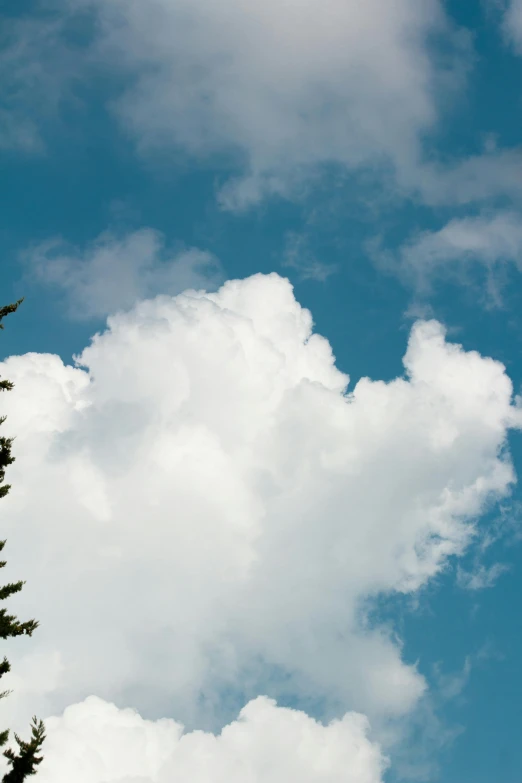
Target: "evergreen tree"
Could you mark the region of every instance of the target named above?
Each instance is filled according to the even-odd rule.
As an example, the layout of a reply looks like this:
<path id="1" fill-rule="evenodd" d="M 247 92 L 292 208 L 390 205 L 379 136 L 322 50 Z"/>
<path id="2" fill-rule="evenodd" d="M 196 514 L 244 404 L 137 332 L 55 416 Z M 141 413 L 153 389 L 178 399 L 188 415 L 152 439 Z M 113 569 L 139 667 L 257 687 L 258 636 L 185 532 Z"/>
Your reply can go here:
<path id="1" fill-rule="evenodd" d="M 43 722 L 33 717 L 32 736 L 29 742 L 22 741 L 15 732 L 14 736 L 18 745 L 18 750 L 6 749 L 4 754 L 12 768 L 2 778 L 3 783 L 22 783 L 27 776 L 35 774 L 37 765 L 41 762 L 42 757 L 38 755 L 45 738 L 45 728 Z M 7 614 L 7 609 L 3 608 L 0 611 L 0 638 L 5 639 L 25 634 L 31 636 L 33 632 L 38 626 L 38 622 L 31 620 L 22 623 L 13 615 Z M 4 483 L 6 467 L 13 463 L 15 458 L 11 454 L 12 439 L 1 436 L 0 441 L 0 498 L 5 497 L 10 489 L 10 485 Z M 4 601 L 11 595 L 20 591 L 24 584 L 23 580 L 0 587 L 0 601 Z M 23 300 L 22 299 L 13 304 L 0 308 L 0 329 L 4 328 L 2 321 L 5 316 L 15 311 Z M 10 670 L 10 665 L 6 657 L 0 663 L 0 678 Z M 0 391 L 10 391 L 15 384 L 7 380 L 0 380 Z M 0 748 L 6 745 L 9 735 L 9 730 L 5 730 L 0 733 Z M 2 691 L 0 695 L 0 699 L 8 695 L 10 691 Z M 2 540 L 0 544 L 0 553 L 4 548 L 6 541 Z M 0 569 L 6 565 L 6 561 L 0 561 Z M 5 416 L 0 418 L 0 426 L 5 420 Z"/>

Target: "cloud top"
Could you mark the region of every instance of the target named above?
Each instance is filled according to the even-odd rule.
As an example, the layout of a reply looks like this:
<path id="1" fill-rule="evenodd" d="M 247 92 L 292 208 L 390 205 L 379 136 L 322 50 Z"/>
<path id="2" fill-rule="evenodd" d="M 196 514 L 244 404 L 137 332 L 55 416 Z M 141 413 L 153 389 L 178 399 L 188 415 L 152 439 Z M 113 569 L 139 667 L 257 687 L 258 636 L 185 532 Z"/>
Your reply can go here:
<path id="1" fill-rule="evenodd" d="M 62 716 L 47 720 L 48 739 L 45 758 L 39 773 L 42 783 L 64 783 L 72 778 L 79 783 L 102 781 L 106 783 L 169 783 L 173 781 L 228 783 L 282 783 L 293 779 L 310 783 L 380 783 L 387 762 L 376 745 L 367 738 L 368 726 L 363 716 L 351 713 L 324 726 L 299 711 L 278 707 L 273 700 L 261 696 L 246 705 L 237 718 L 216 735 L 199 731 L 185 734 L 181 725 L 169 720 L 147 721 L 131 709 L 120 710 L 114 705 L 90 696 L 84 702 L 68 707 Z"/>

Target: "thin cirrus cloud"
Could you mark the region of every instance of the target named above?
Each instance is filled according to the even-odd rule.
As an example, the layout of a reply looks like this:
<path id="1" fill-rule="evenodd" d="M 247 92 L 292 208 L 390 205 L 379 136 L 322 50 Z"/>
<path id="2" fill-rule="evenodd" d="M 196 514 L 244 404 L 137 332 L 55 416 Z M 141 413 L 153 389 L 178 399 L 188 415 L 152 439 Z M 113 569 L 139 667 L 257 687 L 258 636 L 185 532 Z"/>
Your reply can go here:
<path id="1" fill-rule="evenodd" d="M 96 335 L 72 368 L 53 355 L 36 353 L 10 357 L 0 364 L 0 374 L 13 380 L 17 390 L 3 401 L 9 429 L 16 437 L 11 494 L 3 501 L 10 554 L 7 577 L 32 574 L 23 592 L 14 597 L 12 611 L 42 621 L 29 647 L 14 645 L 7 650 L 14 666 L 7 684 L 18 696 L 8 705 L 16 729 L 32 714 L 58 716 L 50 724 L 53 749 L 47 764 L 49 781 L 70 780 L 71 758 L 81 757 L 93 780 L 118 781 L 118 760 L 150 743 L 139 764 L 156 766 L 146 780 L 168 781 L 180 768 L 197 781 L 197 760 L 186 756 L 204 746 L 226 780 L 230 769 L 252 769 L 253 780 L 265 780 L 256 766 L 259 752 L 271 759 L 269 770 L 311 781 L 350 781 L 350 763 L 334 761 L 345 751 L 362 767 L 358 780 L 379 781 L 382 753 L 393 753 L 391 728 L 409 719 L 426 697 L 427 684 L 417 667 L 402 660 L 400 641 L 388 626 L 371 623 L 365 611 L 377 595 L 415 592 L 468 547 L 476 534 L 475 522 L 491 502 L 508 494 L 515 478 L 507 449 L 508 430 L 522 426 L 522 413 L 512 400 L 512 386 L 502 364 L 447 342 L 441 325 L 432 320 L 414 325 L 404 359 L 405 376 L 387 383 L 363 377 L 347 394 L 348 377 L 337 368 L 328 341 L 313 332 L 311 314 L 297 303 L 289 282 L 274 274 L 227 282 L 217 293 L 189 292 L 176 297 L 158 296 L 110 317 L 106 331 Z M 333 752 L 333 768 L 308 766 L 307 754 L 319 737 Z M 261 694 L 330 720 L 349 716 L 322 729 L 300 712 L 287 712 L 256 697 Z M 206 732 L 179 740 L 172 724 L 148 723 L 166 716 Z M 264 715 L 281 727 L 285 754 L 255 721 Z M 143 718 L 119 711 L 133 705 Z M 62 779 L 57 773 L 65 744 Z M 99 738 L 99 720 L 108 724 Z"/>
<path id="2" fill-rule="evenodd" d="M 457 582 L 460 587 L 469 590 L 481 590 L 492 587 L 496 582 L 500 576 L 510 570 L 508 565 L 501 563 L 495 563 L 490 566 L 479 565 L 472 571 L 468 571 L 459 567 L 457 570 Z"/>
<path id="3" fill-rule="evenodd" d="M 103 317 L 116 310 L 129 308 L 139 300 L 161 293 L 174 295 L 188 289 L 212 288 L 223 281 L 223 272 L 220 264 L 213 254 L 194 248 L 178 251 L 166 250 L 164 237 L 160 232 L 146 228 L 122 236 L 106 231 L 83 250 L 71 247 L 60 239 L 48 240 L 25 251 L 22 255 L 27 282 L 45 286 L 65 297 L 69 317 L 78 320 Z"/>

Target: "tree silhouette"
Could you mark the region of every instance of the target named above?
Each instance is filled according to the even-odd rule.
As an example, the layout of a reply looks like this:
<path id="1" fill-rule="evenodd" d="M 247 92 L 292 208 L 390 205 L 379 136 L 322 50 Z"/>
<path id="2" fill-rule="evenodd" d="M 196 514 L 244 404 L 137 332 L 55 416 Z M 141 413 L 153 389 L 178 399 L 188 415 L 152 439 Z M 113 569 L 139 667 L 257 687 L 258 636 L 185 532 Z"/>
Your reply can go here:
<path id="1" fill-rule="evenodd" d="M 11 768 L 2 778 L 2 783 L 22 783 L 27 776 L 35 774 L 36 768 L 43 758 L 38 755 L 45 738 L 45 728 L 43 722 L 33 717 L 31 741 L 25 742 L 15 733 L 14 735 L 18 746 L 17 750 L 10 749 L 5 750 L 3 754 L 7 759 Z M 30 637 L 39 624 L 34 619 L 21 623 L 16 616 L 8 614 L 6 608 L 1 608 L 0 613 L 0 638 L 5 639 L 26 634 Z M 6 467 L 13 463 L 15 459 L 11 453 L 12 443 L 14 439 L 0 436 L 0 498 L 6 497 L 10 489 L 10 485 L 4 483 Z M 0 601 L 4 601 L 11 595 L 20 591 L 24 585 L 25 581 L 19 581 L 0 587 Z M 15 303 L 0 308 L 0 329 L 4 328 L 2 321 L 5 316 L 15 311 L 24 299 L 20 299 Z M 5 656 L 0 665 L 0 678 L 10 670 L 9 662 Z M 0 380 L 0 391 L 10 391 L 15 384 L 7 380 Z M 9 736 L 9 730 L 5 730 L 0 733 L 0 747 L 6 746 Z M 8 695 L 11 691 L 2 691 L 0 695 L 0 699 Z M 0 544 L 0 553 L 4 548 L 6 541 L 2 540 Z M 0 561 L 0 569 L 6 565 L 6 561 Z M 0 425 L 4 423 L 6 417 L 0 417 Z"/>

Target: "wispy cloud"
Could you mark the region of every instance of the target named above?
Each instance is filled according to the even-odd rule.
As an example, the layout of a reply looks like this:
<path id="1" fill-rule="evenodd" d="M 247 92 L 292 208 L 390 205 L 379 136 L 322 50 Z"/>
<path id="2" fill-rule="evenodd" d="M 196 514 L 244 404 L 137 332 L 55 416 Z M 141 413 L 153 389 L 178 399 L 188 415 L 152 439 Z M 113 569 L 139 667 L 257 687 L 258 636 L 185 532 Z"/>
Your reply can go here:
<path id="1" fill-rule="evenodd" d="M 467 656 L 461 670 L 456 672 L 446 673 L 442 672 L 440 664 L 435 664 L 434 671 L 437 693 L 437 699 L 445 702 L 453 700 L 460 696 L 463 692 L 468 683 L 472 669 L 472 663 L 471 656 Z"/>
<path id="2" fill-rule="evenodd" d="M 355 176 L 363 172 L 379 190 L 388 189 L 394 198 L 415 197 L 430 205 L 488 202 L 501 196 L 522 197 L 521 150 L 485 148 L 480 154 L 441 160 L 435 146 L 427 155 L 426 138 L 434 136 L 447 105 L 465 87 L 473 61 L 471 36 L 451 22 L 439 0 L 400 0 L 392 5 L 373 0 L 363 3 L 329 0 L 325 3 L 281 4 L 273 0 L 252 6 L 240 0 L 224 0 L 219 9 L 209 0 L 151 0 L 146 5 L 130 0 L 79 2 L 75 0 L 54 0 L 51 14 L 26 19 L 15 28 L 0 60 L 6 99 L 0 109 L 0 143 L 35 149 L 45 144 L 45 118 L 58 114 L 62 102 L 75 104 L 73 85 L 80 75 L 82 85 L 99 84 L 101 72 L 111 79 L 111 95 L 99 96 L 143 155 L 176 150 L 186 158 L 224 163 L 225 178 L 216 197 L 223 208 L 240 211 L 273 194 L 299 199 L 329 165 Z M 444 38 L 444 53 L 435 42 Z"/>
<path id="3" fill-rule="evenodd" d="M 317 258 L 310 248 L 308 239 L 305 235 L 294 232 L 289 232 L 286 236 L 285 248 L 283 258 L 282 266 L 295 270 L 298 276 L 302 280 L 314 280 L 323 282 L 336 272 L 339 267 L 335 264 L 325 263 Z"/>
<path id="4" fill-rule="evenodd" d="M 65 99 L 74 102 L 72 87 L 80 73 L 85 74 L 85 51 L 67 40 L 67 27 L 72 11 L 66 4 L 58 3 L 44 8 L 42 13 L 26 14 L 15 17 L 3 16 L 0 10 L 0 80 L 2 87 L 0 98 L 0 149 L 40 154 L 46 149 L 46 135 L 42 130 L 49 125 L 56 128 L 59 119 L 61 102 Z"/>
<path id="5" fill-rule="evenodd" d="M 268 0 L 261 5 L 225 0 L 218 7 L 208 0 L 198 3 L 187 0 L 153 0 L 146 5 L 126 0 L 98 4 L 101 33 L 95 45 L 97 60 L 129 75 L 133 83 L 113 104 L 124 129 L 133 136 L 142 152 L 174 146 L 194 156 L 225 155 L 239 176 L 228 181 L 221 195 L 223 205 L 237 209 L 255 202 L 268 193 L 294 194 L 315 167 L 334 162 L 354 171 L 362 167 L 389 172 L 402 171 L 404 181 L 411 179 L 422 157 L 421 135 L 431 128 L 438 118 L 437 96 L 462 86 L 469 52 L 469 37 L 450 23 L 439 0 L 418 3 L 402 0 L 391 5 L 374 0 L 362 3 L 333 0 L 292 4 Z M 444 35 L 446 57 L 432 58 L 431 43 L 436 36 Z"/>
<path id="6" fill-rule="evenodd" d="M 522 0 L 507 0 L 507 5 L 503 22 L 503 30 L 507 39 L 515 48 L 520 53 L 522 53 Z"/>
<path id="7" fill-rule="evenodd" d="M 25 251 L 22 257 L 27 282 L 46 286 L 65 296 L 68 315 L 74 319 L 100 318 L 121 309 L 128 309 L 141 299 L 161 294 L 173 295 L 190 288 L 214 288 L 222 281 L 223 273 L 219 262 L 212 254 L 197 249 L 167 250 L 162 233 L 148 228 L 123 235 L 105 232 L 85 248 L 77 249 L 58 239 L 49 240 Z"/>
<path id="8" fill-rule="evenodd" d="M 493 587 L 500 576 L 510 570 L 510 566 L 502 563 L 495 563 L 489 566 L 480 564 L 470 571 L 458 566 L 457 571 L 457 582 L 460 587 L 467 590 L 481 590 Z"/>
<path id="9" fill-rule="evenodd" d="M 499 306 L 502 301 L 502 290 L 506 268 L 510 266 L 522 271 L 522 214 L 514 211 L 486 212 L 471 217 L 455 218 L 451 220 L 439 230 L 419 232 L 411 237 L 396 252 L 385 250 L 376 241 L 368 244 L 369 253 L 381 267 L 400 276 L 414 287 L 417 294 L 424 295 L 429 294 L 433 283 L 441 279 L 466 281 L 470 272 L 477 270 L 484 272 L 486 304 Z"/>

